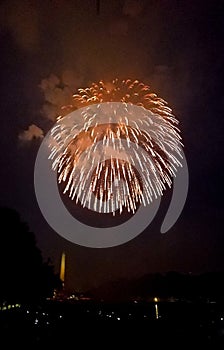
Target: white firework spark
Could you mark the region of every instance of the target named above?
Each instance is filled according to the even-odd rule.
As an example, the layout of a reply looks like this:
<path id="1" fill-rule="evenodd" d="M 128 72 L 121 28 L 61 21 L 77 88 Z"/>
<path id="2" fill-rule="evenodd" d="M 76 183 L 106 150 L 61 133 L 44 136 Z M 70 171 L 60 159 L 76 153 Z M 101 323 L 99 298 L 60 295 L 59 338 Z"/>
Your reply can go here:
<path id="1" fill-rule="evenodd" d="M 68 193 L 71 200 L 80 201 L 82 206 L 101 212 L 121 213 L 125 208 L 135 214 L 139 204 L 148 204 L 155 198 L 162 195 L 166 187 L 171 187 L 173 178 L 177 171 L 177 167 L 181 165 L 181 139 L 179 130 L 177 126 L 178 122 L 165 101 L 150 91 L 149 87 L 137 81 L 125 80 L 120 82 L 116 79 L 110 83 L 95 83 L 89 88 L 79 90 L 79 94 L 74 95 L 74 104 L 64 109 L 69 114 L 65 117 L 60 117 L 51 131 L 51 150 L 52 168 L 58 172 L 58 183 L 64 183 L 64 193 Z M 70 111 L 80 109 L 79 120 L 76 114 Z"/>

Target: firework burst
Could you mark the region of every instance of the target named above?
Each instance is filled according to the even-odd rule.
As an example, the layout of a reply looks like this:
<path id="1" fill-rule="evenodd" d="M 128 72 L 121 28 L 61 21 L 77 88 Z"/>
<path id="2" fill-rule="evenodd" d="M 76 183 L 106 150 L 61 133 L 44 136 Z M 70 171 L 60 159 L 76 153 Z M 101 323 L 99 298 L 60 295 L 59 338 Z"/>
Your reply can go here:
<path id="1" fill-rule="evenodd" d="M 140 204 L 148 204 L 156 197 L 162 195 L 167 186 L 171 187 L 173 178 L 177 171 L 177 167 L 181 165 L 181 138 L 177 126 L 178 122 L 167 105 L 166 101 L 160 98 L 146 85 L 137 81 L 115 79 L 111 82 L 105 83 L 101 81 L 97 84 L 93 83 L 89 88 L 77 90 L 79 93 L 74 95 L 72 104 L 63 108 L 63 115 L 59 117 L 58 121 L 51 131 L 51 150 L 52 168 L 58 172 L 58 183 L 64 183 L 64 193 L 68 193 L 71 200 L 80 201 L 82 206 L 101 212 L 121 213 L 124 207 L 134 214 Z M 80 110 L 80 114 L 73 113 L 76 110 Z"/>

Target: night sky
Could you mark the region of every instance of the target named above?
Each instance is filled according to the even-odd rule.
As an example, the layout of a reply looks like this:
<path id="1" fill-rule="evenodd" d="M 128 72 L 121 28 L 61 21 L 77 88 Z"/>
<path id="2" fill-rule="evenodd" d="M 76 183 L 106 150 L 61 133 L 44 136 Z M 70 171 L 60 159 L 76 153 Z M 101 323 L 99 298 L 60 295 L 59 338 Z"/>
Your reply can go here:
<path id="1" fill-rule="evenodd" d="M 223 119 L 224 105 L 223 88 L 224 78 L 223 73 L 224 1 L 178 1 L 172 0 L 118 1 L 101 0 L 99 12 L 95 0 L 59 1 L 6 1 L 0 5 L 1 131 L 0 144 L 1 148 L 1 205 L 16 208 L 34 233 L 45 261 L 49 256 L 58 272 L 61 252 L 65 251 L 67 259 L 66 284 L 69 289 L 86 290 L 106 282 L 123 278 L 130 279 L 142 276 L 147 273 L 174 271 L 198 273 L 224 269 L 223 204 Z M 181 216 L 171 230 L 164 235 L 160 234 L 160 227 L 170 200 L 170 194 L 166 193 L 156 217 L 153 222 L 143 233 L 124 245 L 105 249 L 92 249 L 70 243 L 51 229 L 43 217 L 36 201 L 33 182 L 34 163 L 41 140 L 40 136 L 47 133 L 53 124 L 58 105 L 69 99 L 71 92 L 101 79 L 108 81 L 115 77 L 137 79 L 149 84 L 155 93 L 167 100 L 180 124 L 190 176 L 188 198 Z"/>

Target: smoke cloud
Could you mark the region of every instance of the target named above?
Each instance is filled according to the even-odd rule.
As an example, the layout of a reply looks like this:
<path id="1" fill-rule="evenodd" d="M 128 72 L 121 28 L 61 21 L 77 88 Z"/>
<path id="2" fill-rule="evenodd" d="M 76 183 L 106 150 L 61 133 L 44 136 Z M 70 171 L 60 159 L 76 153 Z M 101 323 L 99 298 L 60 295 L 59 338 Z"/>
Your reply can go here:
<path id="1" fill-rule="evenodd" d="M 188 40 L 184 46 L 185 38 L 178 29 L 181 25 L 180 20 L 183 11 L 180 5 L 170 9 L 166 1 L 162 5 L 144 0 L 120 0 L 108 2 L 101 1 L 100 14 L 97 14 L 96 3 L 90 0 L 62 1 L 45 2 L 30 0 L 24 0 L 18 1 L 4 1 L 0 7 L 0 29 L 8 30 L 21 50 L 34 54 L 35 60 L 31 69 L 35 68 L 39 75 L 39 80 L 36 79 L 34 89 L 38 89 L 38 83 L 43 99 L 42 103 L 34 114 L 33 125 L 38 125 L 38 117 L 41 124 L 49 126 L 49 120 L 53 124 L 59 115 L 63 114 L 62 107 L 70 105 L 74 93 L 80 88 L 89 86 L 91 82 L 100 80 L 109 81 L 117 77 L 121 79 L 137 79 L 150 86 L 154 92 L 169 101 L 171 105 L 179 104 L 182 109 L 184 102 L 189 105 L 195 94 L 195 81 L 205 90 L 205 76 L 201 75 L 197 65 L 198 56 L 203 56 L 203 47 L 192 52 L 191 47 L 194 39 L 185 35 Z M 192 17 L 192 7 L 186 3 L 184 7 L 187 18 L 196 23 L 197 13 Z M 169 31 L 171 25 L 176 27 L 176 30 Z"/>
<path id="2" fill-rule="evenodd" d="M 44 137 L 43 132 L 43 130 L 34 124 L 33 124 L 29 126 L 27 130 L 25 130 L 19 134 L 19 140 L 25 142 L 30 141 L 34 139 L 42 139 Z"/>
<path id="3" fill-rule="evenodd" d="M 9 31 L 17 44 L 21 48 L 26 51 L 34 51 L 38 48 L 39 42 L 39 33 L 40 35 L 39 26 L 39 14 L 37 10 L 36 2 L 31 0 L 31 1 L 24 0 L 20 1 L 9 0 L 2 3 L 0 7 L 0 27 L 5 28 L 4 29 Z"/>
<path id="4" fill-rule="evenodd" d="M 43 116 L 52 121 L 55 122 L 58 116 L 62 114 L 64 109 L 72 104 L 72 97 L 78 87 L 81 83 L 81 79 L 77 74 L 77 79 L 74 71 L 65 70 L 62 74 L 60 78 L 56 75 L 52 74 L 47 78 L 41 81 L 40 87 L 44 95 L 45 102 L 43 106 L 41 111 Z"/>
<path id="5" fill-rule="evenodd" d="M 140 15 L 143 9 L 143 2 L 142 2 L 138 0 L 126 0 L 123 7 L 123 13 L 126 15 L 132 17 L 130 18 L 134 18 Z"/>

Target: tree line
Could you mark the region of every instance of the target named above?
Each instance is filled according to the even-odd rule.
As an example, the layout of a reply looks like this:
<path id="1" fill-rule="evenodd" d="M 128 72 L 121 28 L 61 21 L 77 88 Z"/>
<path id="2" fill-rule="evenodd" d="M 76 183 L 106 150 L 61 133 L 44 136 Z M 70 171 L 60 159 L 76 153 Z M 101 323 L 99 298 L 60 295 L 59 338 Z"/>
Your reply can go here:
<path id="1" fill-rule="evenodd" d="M 30 231 L 29 227 L 22 219 L 19 213 L 14 209 L 5 207 L 1 207 L 0 210 L 1 229 L 0 238 L 0 303 L 6 302 L 10 303 L 17 302 L 33 302 L 52 296 L 55 288 L 60 288 L 61 284 L 60 278 L 54 271 L 54 266 L 49 262 L 51 261 L 44 262 L 40 249 L 37 247 L 34 233 Z"/>

